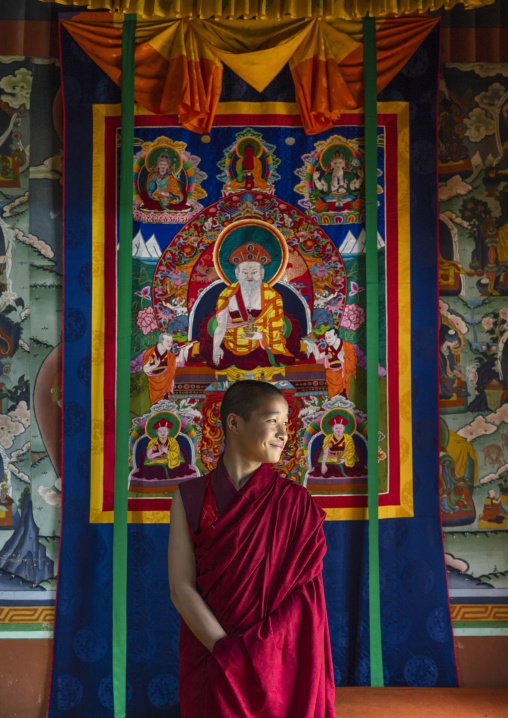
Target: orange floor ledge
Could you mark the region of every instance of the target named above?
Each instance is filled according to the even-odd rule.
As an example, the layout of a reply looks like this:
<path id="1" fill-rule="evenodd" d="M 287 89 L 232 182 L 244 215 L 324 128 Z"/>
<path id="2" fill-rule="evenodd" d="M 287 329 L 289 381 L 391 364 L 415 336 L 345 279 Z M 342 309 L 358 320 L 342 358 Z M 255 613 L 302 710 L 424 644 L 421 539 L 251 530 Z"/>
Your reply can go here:
<path id="1" fill-rule="evenodd" d="M 349 687 L 336 689 L 335 707 L 337 718 L 492 718 L 508 718 L 508 689 L 500 688 L 473 689 L 449 688 L 371 688 Z"/>

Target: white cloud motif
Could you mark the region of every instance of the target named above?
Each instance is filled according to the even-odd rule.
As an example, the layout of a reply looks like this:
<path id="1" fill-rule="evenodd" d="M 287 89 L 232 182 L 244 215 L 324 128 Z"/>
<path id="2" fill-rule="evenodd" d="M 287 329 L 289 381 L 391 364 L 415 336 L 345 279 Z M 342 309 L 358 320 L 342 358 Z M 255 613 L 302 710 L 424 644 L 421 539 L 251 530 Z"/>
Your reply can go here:
<path id="1" fill-rule="evenodd" d="M 456 315 L 450 313 L 448 304 L 444 300 L 440 299 L 439 302 L 439 311 L 441 315 L 450 320 L 453 324 L 461 333 L 465 335 L 468 331 L 468 327 L 462 319 Z"/>
<path id="2" fill-rule="evenodd" d="M 444 201 L 448 200 L 458 195 L 465 195 L 473 189 L 469 184 L 463 181 L 460 175 L 455 175 L 446 182 L 446 184 L 439 187 L 439 200 Z"/>
<path id="3" fill-rule="evenodd" d="M 496 432 L 497 428 L 495 425 L 486 421 L 484 416 L 476 416 L 474 420 L 469 424 L 461 428 L 457 433 L 459 435 L 464 438 L 469 442 L 470 442 L 479 437 L 484 435 L 488 435 Z"/>
<path id="4" fill-rule="evenodd" d="M 27 191 L 22 196 L 18 197 L 12 202 L 4 206 L 3 211 L 3 217 L 9 217 L 16 216 L 27 209 L 29 208 L 27 204 L 29 200 L 29 192 Z M 14 209 L 21 206 L 21 210 L 17 212 L 13 212 Z M 24 207 L 21 205 L 26 205 Z"/>
<path id="5" fill-rule="evenodd" d="M 32 84 L 32 75 L 31 71 L 25 68 L 20 68 L 15 71 L 14 75 L 3 76 L 0 80 L 0 88 L 4 90 L 6 94 L 0 95 L 0 99 L 6 104 L 14 108 L 20 108 L 23 104 L 28 110 L 30 107 L 30 95 Z"/>
<path id="6" fill-rule="evenodd" d="M 446 217 L 451 221 L 457 224 L 466 228 L 466 229 L 470 229 L 470 224 L 466 221 L 459 217 L 453 212 L 450 210 L 448 210 L 440 214 Z"/>
<path id="7" fill-rule="evenodd" d="M 15 409 L 8 412 L 13 421 L 20 422 L 27 429 L 30 425 L 30 411 L 25 400 L 24 400 L 19 403 Z"/>
<path id="8" fill-rule="evenodd" d="M 463 121 L 467 128 L 465 135 L 469 138 L 471 142 L 479 142 L 489 135 L 493 135 L 495 131 L 495 123 L 493 119 L 487 115 L 483 109 L 475 107 Z"/>
<path id="9" fill-rule="evenodd" d="M 25 427 L 18 421 L 13 421 L 11 417 L 6 414 L 0 414 L 0 444 L 4 449 L 8 449 L 12 447 L 15 437 L 19 435 L 25 431 Z"/>
<path id="10" fill-rule="evenodd" d="M 31 166 L 29 172 L 30 179 L 42 179 L 59 180 L 60 184 L 62 184 L 63 170 L 63 154 L 61 150 L 59 153 L 45 160 L 42 165 L 35 166 Z"/>
<path id="11" fill-rule="evenodd" d="M 479 106 L 488 111 L 491 111 L 497 107 L 502 97 L 506 94 L 506 90 L 504 86 L 496 82 L 489 86 L 488 90 L 480 93 L 475 97 L 475 100 Z"/>
<path id="12" fill-rule="evenodd" d="M 447 63 L 447 67 L 452 67 L 464 72 L 473 72 L 481 77 L 493 77 L 499 75 L 504 77 L 508 77 L 508 64 L 494 63 Z"/>
<path id="13" fill-rule="evenodd" d="M 22 231 L 16 228 L 15 233 L 16 239 L 26 244 L 35 248 L 43 256 L 47 258 L 51 258 L 54 256 L 54 252 L 52 248 L 45 242 L 34 235 L 30 234 L 28 236 L 24 235 Z"/>

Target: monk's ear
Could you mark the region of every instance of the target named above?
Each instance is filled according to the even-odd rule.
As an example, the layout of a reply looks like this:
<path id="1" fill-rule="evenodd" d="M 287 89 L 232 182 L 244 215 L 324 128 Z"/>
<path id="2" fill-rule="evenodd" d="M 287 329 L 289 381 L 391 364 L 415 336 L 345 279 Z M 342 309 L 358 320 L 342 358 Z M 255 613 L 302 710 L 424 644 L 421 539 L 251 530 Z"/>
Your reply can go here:
<path id="1" fill-rule="evenodd" d="M 230 413 L 227 418 L 226 423 L 227 431 L 233 434 L 237 435 L 239 432 L 238 423 L 239 415 L 234 413 Z"/>

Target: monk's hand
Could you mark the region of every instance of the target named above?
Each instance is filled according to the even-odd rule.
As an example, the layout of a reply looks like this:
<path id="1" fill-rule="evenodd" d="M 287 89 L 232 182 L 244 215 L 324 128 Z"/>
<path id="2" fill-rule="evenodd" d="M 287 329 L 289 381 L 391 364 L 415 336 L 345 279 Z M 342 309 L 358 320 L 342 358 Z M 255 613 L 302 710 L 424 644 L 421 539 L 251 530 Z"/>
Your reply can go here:
<path id="1" fill-rule="evenodd" d="M 326 463 L 322 463 L 321 467 L 321 471 L 322 475 L 325 475 L 327 472 L 327 468 Z"/>
<path id="2" fill-rule="evenodd" d="M 224 354 L 223 350 L 219 347 L 215 349 L 214 349 L 212 358 L 215 365 L 218 365 L 222 359 Z"/>

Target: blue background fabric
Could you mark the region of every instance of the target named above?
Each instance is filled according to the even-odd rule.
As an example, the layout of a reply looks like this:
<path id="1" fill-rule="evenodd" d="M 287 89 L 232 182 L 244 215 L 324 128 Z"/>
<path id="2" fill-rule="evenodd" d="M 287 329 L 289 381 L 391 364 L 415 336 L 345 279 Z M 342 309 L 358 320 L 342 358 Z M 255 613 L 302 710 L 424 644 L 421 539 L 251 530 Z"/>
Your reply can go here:
<path id="1" fill-rule="evenodd" d="M 65 298 L 63 518 L 53 665 L 49 717 L 92 715 L 97 718 L 112 716 L 111 648 L 112 616 L 112 524 L 89 524 L 90 457 L 91 267 L 92 104 L 120 102 L 120 91 L 66 33 L 62 30 L 63 85 L 65 109 Z M 438 476 L 437 239 L 435 124 L 439 33 L 433 31 L 407 65 L 379 96 L 380 101 L 404 100 L 410 103 L 412 316 L 411 352 L 413 365 L 414 518 L 381 520 L 380 524 L 381 600 L 385 683 L 391 686 L 455 686 L 457 682 L 444 564 L 438 497 Z M 169 599 L 166 552 L 169 526 L 159 524 L 129 525 L 128 562 L 128 634 L 127 715 L 137 718 L 162 715 L 178 717 L 178 616 Z M 367 521 L 329 521 L 324 523 L 328 547 L 323 573 L 337 686 L 369 685 L 369 649 Z M 222 100 L 294 101 L 290 72 L 286 67 L 261 96 L 225 68 Z M 208 175 L 206 204 L 220 197 L 216 166 L 208 165 L 207 152 L 201 152 L 201 167 Z M 276 192 L 281 197 L 296 184 L 292 167 L 287 169 L 287 186 L 280 180 Z M 307 138 L 309 148 L 319 138 Z M 281 144 L 278 154 L 282 159 L 285 145 Z"/>

